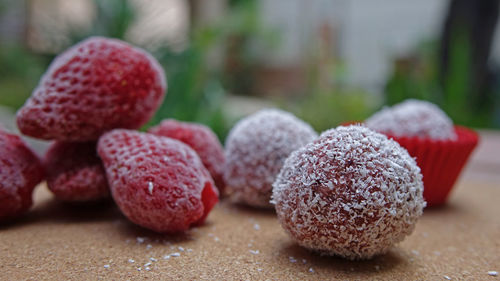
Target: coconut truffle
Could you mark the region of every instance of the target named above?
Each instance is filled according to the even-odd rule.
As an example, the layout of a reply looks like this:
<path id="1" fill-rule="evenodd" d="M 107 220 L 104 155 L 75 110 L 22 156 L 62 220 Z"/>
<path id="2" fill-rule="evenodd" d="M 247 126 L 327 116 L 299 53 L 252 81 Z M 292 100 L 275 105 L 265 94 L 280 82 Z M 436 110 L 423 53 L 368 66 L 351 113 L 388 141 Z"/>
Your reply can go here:
<path id="1" fill-rule="evenodd" d="M 312 141 L 318 134 L 307 124 L 290 113 L 275 109 L 264 109 L 239 121 L 230 132 L 226 141 L 226 162 L 224 176 L 226 187 L 233 201 L 256 207 L 263 207 L 272 208 L 271 200 L 272 185 L 284 162 L 291 152 Z"/>
<path id="2" fill-rule="evenodd" d="M 376 113 L 365 121 L 367 127 L 379 132 L 397 137 L 415 137 L 428 138 L 436 140 L 454 140 L 456 137 L 452 120 L 435 104 L 425 101 L 410 99 L 391 107 L 387 107 Z"/>
<path id="3" fill-rule="evenodd" d="M 286 160 L 273 186 L 273 200 L 280 223 L 286 231 L 299 245 L 322 254 L 339 256 L 349 259 L 369 259 L 376 255 L 385 253 L 396 243 L 401 241 L 414 230 L 417 220 L 421 215 L 426 204 L 422 196 L 423 192 L 422 175 L 414 159 L 396 142 L 383 135 L 361 126 L 348 126 L 326 131 L 313 142 L 292 153 Z"/>

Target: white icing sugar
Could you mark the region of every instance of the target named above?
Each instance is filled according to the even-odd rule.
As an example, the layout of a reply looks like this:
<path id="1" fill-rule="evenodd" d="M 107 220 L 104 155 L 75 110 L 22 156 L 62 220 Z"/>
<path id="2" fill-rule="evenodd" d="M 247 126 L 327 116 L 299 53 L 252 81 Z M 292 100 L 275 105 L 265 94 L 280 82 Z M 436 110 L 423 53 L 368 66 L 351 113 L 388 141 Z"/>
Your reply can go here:
<path id="1" fill-rule="evenodd" d="M 383 135 L 361 126 L 348 126 L 326 131 L 315 141 L 295 151 L 288 157 L 273 186 L 273 200 L 280 223 L 292 238 L 305 247 L 324 254 L 341 256 L 350 259 L 365 259 L 388 251 L 392 245 L 401 241 L 413 231 L 417 219 L 421 216 L 424 207 L 422 175 L 415 161 L 399 144 Z"/>
<path id="2" fill-rule="evenodd" d="M 272 185 L 284 162 L 290 153 L 316 138 L 317 134 L 310 126 L 290 113 L 276 109 L 264 109 L 239 121 L 230 132 L 226 141 L 226 162 L 224 179 L 234 201 L 241 202 L 258 207 L 273 207 L 269 202 L 272 190 Z"/>
<path id="3" fill-rule="evenodd" d="M 391 107 L 387 107 L 376 113 L 365 121 L 366 126 L 376 131 L 399 137 L 405 136 L 410 137 L 420 137 L 429 138 L 437 140 L 452 140 L 456 139 L 452 120 L 437 106 L 429 102 L 411 99 Z"/>

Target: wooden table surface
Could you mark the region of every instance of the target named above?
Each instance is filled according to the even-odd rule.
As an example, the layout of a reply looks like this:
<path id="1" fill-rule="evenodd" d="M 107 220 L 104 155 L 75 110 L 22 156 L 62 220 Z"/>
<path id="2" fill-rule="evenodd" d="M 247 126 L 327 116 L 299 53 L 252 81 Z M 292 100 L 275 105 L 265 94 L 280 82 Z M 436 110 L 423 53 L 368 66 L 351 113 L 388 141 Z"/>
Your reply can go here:
<path id="1" fill-rule="evenodd" d="M 226 202 L 219 204 L 210 215 L 205 225 L 178 236 L 168 236 L 156 234 L 129 223 L 111 203 L 88 206 L 68 206 L 54 200 L 43 184 L 35 191 L 35 206 L 29 213 L 16 222 L 0 226 L 0 280 L 238 280 L 439 280 L 500 280 L 500 276 L 491 276 L 488 271 L 500 271 L 500 133 L 483 131 L 482 141 L 454 190 L 447 205 L 439 208 L 426 209 L 413 234 L 387 254 L 368 261 L 354 262 L 336 258 L 315 255 L 295 245 L 282 230 L 273 213 L 232 205 Z"/>

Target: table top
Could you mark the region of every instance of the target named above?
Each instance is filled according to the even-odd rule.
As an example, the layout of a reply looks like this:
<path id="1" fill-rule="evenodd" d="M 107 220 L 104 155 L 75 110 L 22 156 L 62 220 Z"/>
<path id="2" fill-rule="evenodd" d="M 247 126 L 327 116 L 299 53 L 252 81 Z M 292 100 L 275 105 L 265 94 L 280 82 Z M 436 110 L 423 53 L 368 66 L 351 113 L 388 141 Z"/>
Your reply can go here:
<path id="1" fill-rule="evenodd" d="M 157 234 L 136 226 L 126 220 L 111 202 L 84 206 L 71 206 L 55 201 L 43 184 L 35 190 L 35 207 L 18 221 L 5 225 L 0 225 L 0 279 L 17 280 L 31 279 L 36 280 L 88 280 L 103 279 L 108 280 L 141 279 L 180 280 L 317 280 L 340 279 L 360 280 L 364 279 L 383 280 L 500 280 L 500 276 L 490 276 L 489 271 L 500 271 L 500 195 L 499 176 L 500 166 L 500 134 L 493 132 L 481 132 L 482 142 L 456 186 L 446 206 L 426 209 L 413 234 L 386 254 L 369 261 L 349 261 L 339 258 L 318 256 L 294 244 L 282 230 L 273 211 L 264 211 L 233 205 L 224 201 L 215 207 L 204 226 L 192 229 L 183 235 L 171 236 Z"/>

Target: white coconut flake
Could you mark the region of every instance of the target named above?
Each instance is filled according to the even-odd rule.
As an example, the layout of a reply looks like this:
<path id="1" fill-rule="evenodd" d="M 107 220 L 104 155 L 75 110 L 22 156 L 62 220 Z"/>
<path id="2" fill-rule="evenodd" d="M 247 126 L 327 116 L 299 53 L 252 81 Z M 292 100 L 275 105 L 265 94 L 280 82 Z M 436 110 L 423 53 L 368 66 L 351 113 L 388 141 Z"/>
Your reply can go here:
<path id="1" fill-rule="evenodd" d="M 311 273 L 314 273 L 315 272 L 313 268 L 311 266 L 308 271 Z"/>
<path id="2" fill-rule="evenodd" d="M 165 260 L 170 259 L 170 255 L 164 255 L 163 258 Z"/>
<path id="3" fill-rule="evenodd" d="M 149 243 L 146 247 L 147 250 L 148 248 L 148 250 L 152 248 L 153 246 L 150 244 Z"/>
<path id="4" fill-rule="evenodd" d="M 128 262 L 131 263 L 135 263 L 135 260 L 133 259 L 128 259 Z"/>
<path id="5" fill-rule="evenodd" d="M 157 262 L 158 260 L 156 258 L 152 257 L 149 259 L 153 262 Z"/>
<path id="6" fill-rule="evenodd" d="M 184 252 L 184 248 L 180 246 L 178 248 L 179 251 Z"/>
<path id="7" fill-rule="evenodd" d="M 488 275 L 491 276 L 498 276 L 498 272 L 496 271 L 488 271 Z"/>
<path id="8" fill-rule="evenodd" d="M 250 253 L 256 255 L 260 253 L 260 251 L 258 250 L 249 250 Z"/>
<path id="9" fill-rule="evenodd" d="M 148 182 L 148 190 L 151 195 L 153 194 L 154 186 L 153 182 L 149 181 Z"/>
<path id="10" fill-rule="evenodd" d="M 137 243 L 141 244 L 145 242 L 146 238 L 144 237 L 137 237 L 136 239 Z"/>
<path id="11" fill-rule="evenodd" d="M 452 278 L 447 275 L 442 276 L 447 280 L 452 280 Z"/>
<path id="12" fill-rule="evenodd" d="M 170 254 L 171 257 L 180 257 L 181 254 L 177 252 Z"/>
<path id="13" fill-rule="evenodd" d="M 107 264 L 103 266 L 105 267 L 103 268 L 107 268 L 106 269 L 111 267 L 109 266 L 111 265 Z"/>
<path id="14" fill-rule="evenodd" d="M 256 223 L 253 225 L 254 230 L 255 229 L 256 230 L 260 230 L 260 225 Z"/>

